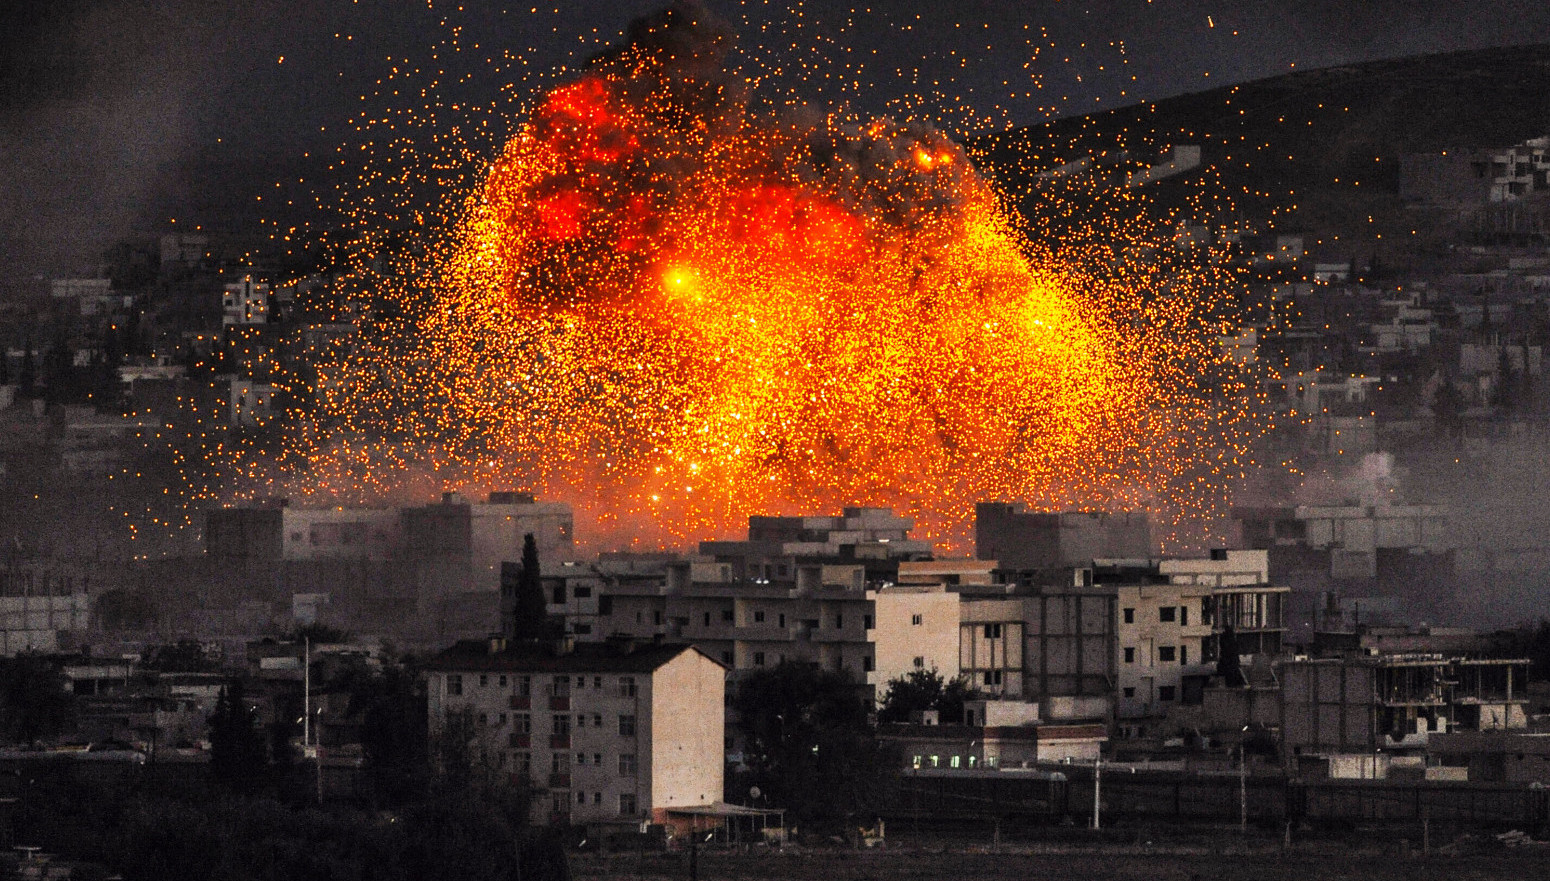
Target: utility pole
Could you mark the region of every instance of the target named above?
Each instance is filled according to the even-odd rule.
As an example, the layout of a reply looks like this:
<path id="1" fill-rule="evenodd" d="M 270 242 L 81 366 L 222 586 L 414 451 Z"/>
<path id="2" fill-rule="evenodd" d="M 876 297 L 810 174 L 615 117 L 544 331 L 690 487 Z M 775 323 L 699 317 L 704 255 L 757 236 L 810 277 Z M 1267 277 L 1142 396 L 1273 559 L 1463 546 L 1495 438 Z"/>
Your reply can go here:
<path id="1" fill-rule="evenodd" d="M 308 752 L 311 742 L 310 733 L 311 719 L 310 696 L 310 635 L 304 638 L 304 704 L 303 727 L 303 741 L 304 755 Z"/>
<path id="2" fill-rule="evenodd" d="M 1240 815 L 1240 834 L 1247 835 L 1247 807 L 1246 786 L 1247 772 L 1246 753 L 1244 744 L 1240 743 L 1240 771 L 1239 775 Z"/>
<path id="3" fill-rule="evenodd" d="M 1101 755 L 1095 761 L 1094 772 L 1093 806 L 1092 827 L 1095 831 L 1100 829 L 1101 783 Z"/>

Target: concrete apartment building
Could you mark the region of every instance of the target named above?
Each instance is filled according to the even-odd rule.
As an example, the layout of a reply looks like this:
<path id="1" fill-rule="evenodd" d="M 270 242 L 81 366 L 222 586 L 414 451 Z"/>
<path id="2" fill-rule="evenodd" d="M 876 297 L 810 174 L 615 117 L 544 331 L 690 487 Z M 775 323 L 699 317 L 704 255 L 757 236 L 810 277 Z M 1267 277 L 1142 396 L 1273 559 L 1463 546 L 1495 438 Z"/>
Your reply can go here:
<path id="1" fill-rule="evenodd" d="M 1035 767 L 1039 763 L 1072 761 L 1091 762 L 1098 758 L 1103 744 L 1108 740 L 1108 727 L 1101 722 L 1050 724 L 1040 718 L 1040 705 L 1035 703 L 1007 700 L 966 701 L 964 724 L 940 724 L 928 713 L 915 723 L 880 726 L 879 741 L 893 748 L 909 771 L 936 770 L 986 770 Z"/>
<path id="2" fill-rule="evenodd" d="M 866 564 L 802 563 L 797 557 L 769 567 L 774 578 L 737 578 L 734 571 L 765 571 L 704 558 L 669 562 L 602 560 L 592 566 L 564 566 L 543 577 L 551 615 L 565 618 L 568 633 L 580 641 L 600 641 L 616 635 L 688 641 L 738 674 L 792 660 L 847 674 L 878 692 L 890 680 L 915 669 L 936 669 L 948 678 L 958 676 L 959 596 L 936 585 L 903 585 L 868 581 Z M 508 566 L 504 595 L 512 598 L 520 567 Z"/>
<path id="3" fill-rule="evenodd" d="M 572 555 L 573 516 L 568 503 L 540 502 L 527 493 L 493 492 L 481 503 L 456 493 L 444 493 L 439 503 L 420 506 L 303 508 L 284 502 L 211 510 L 207 516 L 205 539 L 207 554 L 218 557 L 295 561 L 331 560 L 408 561 L 464 564 L 478 574 L 478 582 L 492 592 L 498 588 L 500 563 L 520 556 L 525 534 L 533 533 L 542 559 L 563 561 Z"/>
<path id="4" fill-rule="evenodd" d="M 1425 753 L 1430 735 L 1461 731 L 1523 731 L 1527 725 L 1527 660 L 1472 659 L 1423 654 L 1286 660 L 1276 666 L 1281 696 L 1280 729 L 1283 755 L 1289 763 L 1305 755 L 1379 754 Z"/>
<path id="5" fill-rule="evenodd" d="M 983 502 L 976 505 L 975 556 L 982 560 L 996 560 L 1005 570 L 1036 570 L 1089 565 L 1094 558 L 1146 557 L 1153 554 L 1148 514 L 1137 512 L 1108 513 L 1075 511 L 1055 512 L 1032 511 L 1023 503 Z"/>
<path id="6" fill-rule="evenodd" d="M 1111 588 L 1091 583 L 1091 569 L 1082 568 L 1053 573 L 1047 578 L 1000 572 L 1011 580 L 994 586 L 960 585 L 959 670 L 983 693 L 1001 698 L 1038 702 L 1049 719 L 1105 718 L 1110 715 L 1115 673 L 1115 596 Z"/>
<path id="7" fill-rule="evenodd" d="M 1220 550 L 1205 558 L 1150 560 L 1099 560 L 1094 563 L 1094 579 L 1114 590 L 1117 609 L 1116 716 L 1121 734 L 1142 736 L 1174 706 L 1201 704 L 1209 679 L 1215 675 L 1223 633 L 1232 630 L 1241 662 L 1247 667 L 1258 656 L 1273 657 L 1282 653 L 1288 588 L 1270 584 L 1267 551 Z"/>
<path id="8" fill-rule="evenodd" d="M 426 673 L 430 738 L 443 757 L 464 753 L 492 779 L 533 786 L 533 820 L 541 823 L 634 829 L 644 820 L 669 823 L 673 809 L 708 808 L 720 800 L 723 792 L 723 718 L 725 667 L 689 645 L 616 640 L 591 644 L 516 642 L 497 639 L 461 642 L 430 660 Z"/>
<path id="9" fill-rule="evenodd" d="M 431 648 L 487 633 L 497 617 L 501 562 L 520 558 L 525 534 L 534 534 L 541 558 L 552 565 L 573 556 L 571 509 L 566 504 L 537 501 L 525 493 L 496 492 L 480 503 L 449 492 L 438 503 L 420 506 L 365 508 L 301 508 L 280 502 L 214 510 L 207 513 L 204 558 L 196 563 L 208 572 L 200 580 L 237 601 L 259 601 L 293 606 L 296 595 L 306 595 L 309 608 L 325 623 L 359 632 L 381 632 L 403 643 Z"/>
<path id="10" fill-rule="evenodd" d="M 1373 620 L 1367 623 L 1412 623 L 1444 617 L 1447 611 L 1439 605 L 1454 594 L 1455 569 L 1454 550 L 1448 535 L 1449 510 L 1440 505 L 1341 504 L 1337 505 L 1266 507 L 1234 507 L 1232 514 L 1240 529 L 1239 547 L 1268 550 L 1272 580 L 1292 587 L 1289 622 L 1301 640 L 1309 640 L 1331 591 L 1348 600 L 1362 599 L 1364 608 L 1377 610 L 1385 604 L 1367 600 L 1387 599 L 1396 613 L 1417 620 Z"/>

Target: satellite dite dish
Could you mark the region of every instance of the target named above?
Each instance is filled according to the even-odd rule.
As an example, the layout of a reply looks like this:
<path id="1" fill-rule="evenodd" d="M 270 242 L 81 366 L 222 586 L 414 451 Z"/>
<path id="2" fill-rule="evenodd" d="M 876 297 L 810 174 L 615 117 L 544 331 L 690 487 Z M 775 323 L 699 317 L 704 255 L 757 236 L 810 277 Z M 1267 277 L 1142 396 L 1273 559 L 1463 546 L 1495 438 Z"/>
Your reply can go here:
<path id="1" fill-rule="evenodd" d="M 749 791 L 749 795 L 751 799 L 756 799 L 760 797 L 762 793 L 758 786 L 752 786 Z"/>

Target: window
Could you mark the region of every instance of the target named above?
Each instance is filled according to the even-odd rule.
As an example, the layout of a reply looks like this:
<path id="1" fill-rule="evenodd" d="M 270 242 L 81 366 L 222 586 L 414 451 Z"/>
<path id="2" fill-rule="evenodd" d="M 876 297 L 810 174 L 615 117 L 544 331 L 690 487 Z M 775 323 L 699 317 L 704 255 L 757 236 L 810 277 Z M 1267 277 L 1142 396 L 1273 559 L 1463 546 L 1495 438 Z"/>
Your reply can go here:
<path id="1" fill-rule="evenodd" d="M 1124 662 L 1130 664 L 1135 662 L 1135 647 L 1125 647 L 1123 651 L 1124 653 Z"/>
<path id="2" fill-rule="evenodd" d="M 733 655 L 731 651 L 723 650 L 720 654 L 720 661 L 726 666 L 731 667 L 733 664 Z"/>
<path id="3" fill-rule="evenodd" d="M 721 612 L 721 621 L 730 623 L 735 620 L 734 609 L 723 609 Z"/>
<path id="4" fill-rule="evenodd" d="M 1123 608 L 1123 623 L 1128 624 L 1134 624 L 1134 608 Z"/>
<path id="5" fill-rule="evenodd" d="M 844 620 L 843 615 L 835 615 L 835 623 L 834 625 L 835 629 L 843 629 L 844 625 Z"/>
<path id="6" fill-rule="evenodd" d="M 498 683 L 498 687 L 505 688 L 508 684 L 508 677 L 503 674 L 499 676 Z"/>
<path id="7" fill-rule="evenodd" d="M 578 599 L 589 598 L 591 597 L 591 588 L 586 586 L 578 586 L 573 590 L 574 597 Z"/>
<path id="8" fill-rule="evenodd" d="M 1003 671 L 998 670 L 986 671 L 983 674 L 983 682 L 987 685 L 1001 685 L 1003 681 Z"/>
<path id="9" fill-rule="evenodd" d="M 960 768 L 961 764 L 961 757 L 957 755 L 952 755 L 949 760 L 949 767 L 955 769 Z"/>
<path id="10" fill-rule="evenodd" d="M 765 652 L 755 652 L 753 655 L 753 666 L 764 666 L 765 662 Z"/>
<path id="11" fill-rule="evenodd" d="M 593 797 L 593 805 L 600 805 L 602 801 L 602 792 L 594 792 Z"/>
<path id="12" fill-rule="evenodd" d="M 599 597 L 598 604 L 598 611 L 600 615 L 611 615 L 613 612 L 613 596 L 604 595 Z"/>
<path id="13" fill-rule="evenodd" d="M 517 676 L 515 683 L 516 695 L 523 697 L 530 697 L 531 691 L 531 676 Z"/>
<path id="14" fill-rule="evenodd" d="M 517 752 L 513 754 L 513 766 L 515 771 L 525 774 L 531 773 L 531 753 L 527 752 Z"/>
<path id="15" fill-rule="evenodd" d="M 486 713 L 480 713 L 478 716 L 478 725 L 481 727 L 487 726 L 489 721 L 488 714 Z"/>
<path id="16" fill-rule="evenodd" d="M 637 766 L 635 754 L 624 753 L 619 755 L 618 764 L 620 776 L 634 776 L 637 772 Z"/>
<path id="17" fill-rule="evenodd" d="M 924 669 L 924 656 L 915 656 L 913 659 L 913 666 L 917 669 Z"/>
<path id="18" fill-rule="evenodd" d="M 1160 686 L 1158 689 L 1158 697 L 1159 701 L 1163 701 L 1170 702 L 1175 700 L 1175 694 L 1176 690 L 1175 686 Z"/>
<path id="19" fill-rule="evenodd" d="M 919 626 L 923 624 L 923 616 L 920 614 L 913 614 L 911 618 L 911 624 L 914 626 Z"/>
<path id="20" fill-rule="evenodd" d="M 496 726 L 505 726 L 507 722 L 507 713 L 498 713 L 496 719 Z"/>
<path id="21" fill-rule="evenodd" d="M 569 736 L 571 728 L 570 716 L 566 714 L 555 714 L 552 718 L 552 733 L 556 736 Z"/>
<path id="22" fill-rule="evenodd" d="M 527 713 L 517 713 L 512 716 L 513 722 L 513 731 L 519 734 L 527 734 L 531 733 L 531 716 Z"/>
<path id="23" fill-rule="evenodd" d="M 1123 690 L 1123 696 L 1126 698 L 1134 698 L 1135 694 L 1135 687 L 1125 687 Z"/>
<path id="24" fill-rule="evenodd" d="M 1188 646 L 1179 646 L 1179 664 L 1188 664 Z"/>
<path id="25" fill-rule="evenodd" d="M 584 805 L 586 801 L 586 796 L 585 792 L 578 791 L 576 794 L 577 805 Z"/>
<path id="26" fill-rule="evenodd" d="M 603 762 L 603 753 L 593 753 L 593 762 L 594 766 L 602 767 Z"/>
<path id="27" fill-rule="evenodd" d="M 579 766 L 586 766 L 586 753 L 576 753 L 576 764 Z"/>
<path id="28" fill-rule="evenodd" d="M 1188 606 L 1182 605 L 1179 608 L 1180 626 L 1188 626 L 1189 622 L 1189 610 Z"/>
<path id="29" fill-rule="evenodd" d="M 983 630 L 985 639 L 998 639 L 1002 638 L 1002 624 L 985 624 Z"/>
<path id="30" fill-rule="evenodd" d="M 786 625 L 786 617 L 783 613 L 778 615 L 778 626 L 784 628 Z"/>
<path id="31" fill-rule="evenodd" d="M 619 797 L 619 814 L 626 816 L 634 816 L 637 812 L 637 808 L 636 795 L 632 793 L 621 793 Z"/>
<path id="32" fill-rule="evenodd" d="M 562 604 L 566 603 L 566 589 L 565 584 L 562 580 L 553 587 L 552 596 L 552 602 L 555 604 Z"/>
<path id="33" fill-rule="evenodd" d="M 448 695 L 457 696 L 462 695 L 463 691 L 462 682 L 462 676 L 459 674 L 449 674 L 446 678 L 446 691 Z"/>
<path id="34" fill-rule="evenodd" d="M 706 611 L 703 615 L 703 626 L 708 627 L 711 625 L 711 613 Z"/>
<path id="35" fill-rule="evenodd" d="M 487 674 L 480 674 L 478 680 L 479 687 L 483 688 L 488 686 L 489 682 L 489 678 Z"/>
<path id="36" fill-rule="evenodd" d="M 1169 623 L 1175 621 L 1176 608 L 1171 606 L 1159 607 L 1158 613 L 1160 622 Z"/>
<path id="37" fill-rule="evenodd" d="M 1170 646 L 1162 646 L 1157 649 L 1158 661 L 1162 663 L 1171 663 L 1175 661 L 1176 657 L 1176 651 L 1174 647 Z"/>
<path id="38" fill-rule="evenodd" d="M 564 773 L 566 766 L 566 757 L 564 753 L 553 753 L 552 756 L 551 768 L 553 773 L 557 774 Z"/>
<path id="39" fill-rule="evenodd" d="M 635 677 L 621 677 L 619 683 L 619 693 L 621 697 L 635 697 L 637 693 Z"/>
<path id="40" fill-rule="evenodd" d="M 765 613 L 761 610 L 755 610 L 753 613 L 753 623 L 763 623 L 765 619 Z"/>
<path id="41" fill-rule="evenodd" d="M 574 625 L 575 633 L 579 635 L 587 635 L 592 633 L 592 624 L 578 623 Z"/>
<path id="42" fill-rule="evenodd" d="M 586 685 L 586 676 L 577 676 L 575 680 L 575 688 L 579 690 L 585 689 Z"/>
<path id="43" fill-rule="evenodd" d="M 551 694 L 556 697 L 568 697 L 570 694 L 570 681 L 568 676 L 557 676 L 554 680 L 551 686 Z"/>
<path id="44" fill-rule="evenodd" d="M 602 728 L 602 719 L 601 714 L 593 714 L 593 728 Z"/>
<path id="45" fill-rule="evenodd" d="M 576 719 L 576 728 L 583 729 L 586 727 L 586 714 L 577 714 Z"/>
<path id="46" fill-rule="evenodd" d="M 862 660 L 862 668 L 864 672 L 871 672 L 875 671 L 875 661 L 873 657 L 869 656 L 865 656 Z"/>
<path id="47" fill-rule="evenodd" d="M 912 766 L 915 770 L 921 768 L 923 761 L 923 755 L 914 755 L 912 759 Z"/>
<path id="48" fill-rule="evenodd" d="M 664 620 L 664 616 L 662 611 L 653 611 L 653 621 L 654 625 L 662 625 Z"/>
<path id="49" fill-rule="evenodd" d="M 636 717 L 632 714 L 623 714 L 619 716 L 619 734 L 622 736 L 635 736 L 636 732 Z"/>
<path id="50" fill-rule="evenodd" d="M 863 623 L 864 629 L 869 630 L 874 629 L 874 619 L 872 615 L 868 614 L 863 616 Z"/>

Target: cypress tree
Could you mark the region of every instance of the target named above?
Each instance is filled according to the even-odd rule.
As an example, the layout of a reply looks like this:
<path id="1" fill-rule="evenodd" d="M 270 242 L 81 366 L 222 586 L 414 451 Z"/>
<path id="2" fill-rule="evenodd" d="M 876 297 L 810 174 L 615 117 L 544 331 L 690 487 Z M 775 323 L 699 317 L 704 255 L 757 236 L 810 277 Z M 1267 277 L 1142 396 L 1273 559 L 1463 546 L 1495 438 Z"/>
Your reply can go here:
<path id="1" fill-rule="evenodd" d="M 542 589 L 540 565 L 534 535 L 530 533 L 525 535 L 520 571 L 518 579 L 513 638 L 520 640 L 541 640 L 551 635 L 552 630 L 547 619 L 547 603 Z"/>

